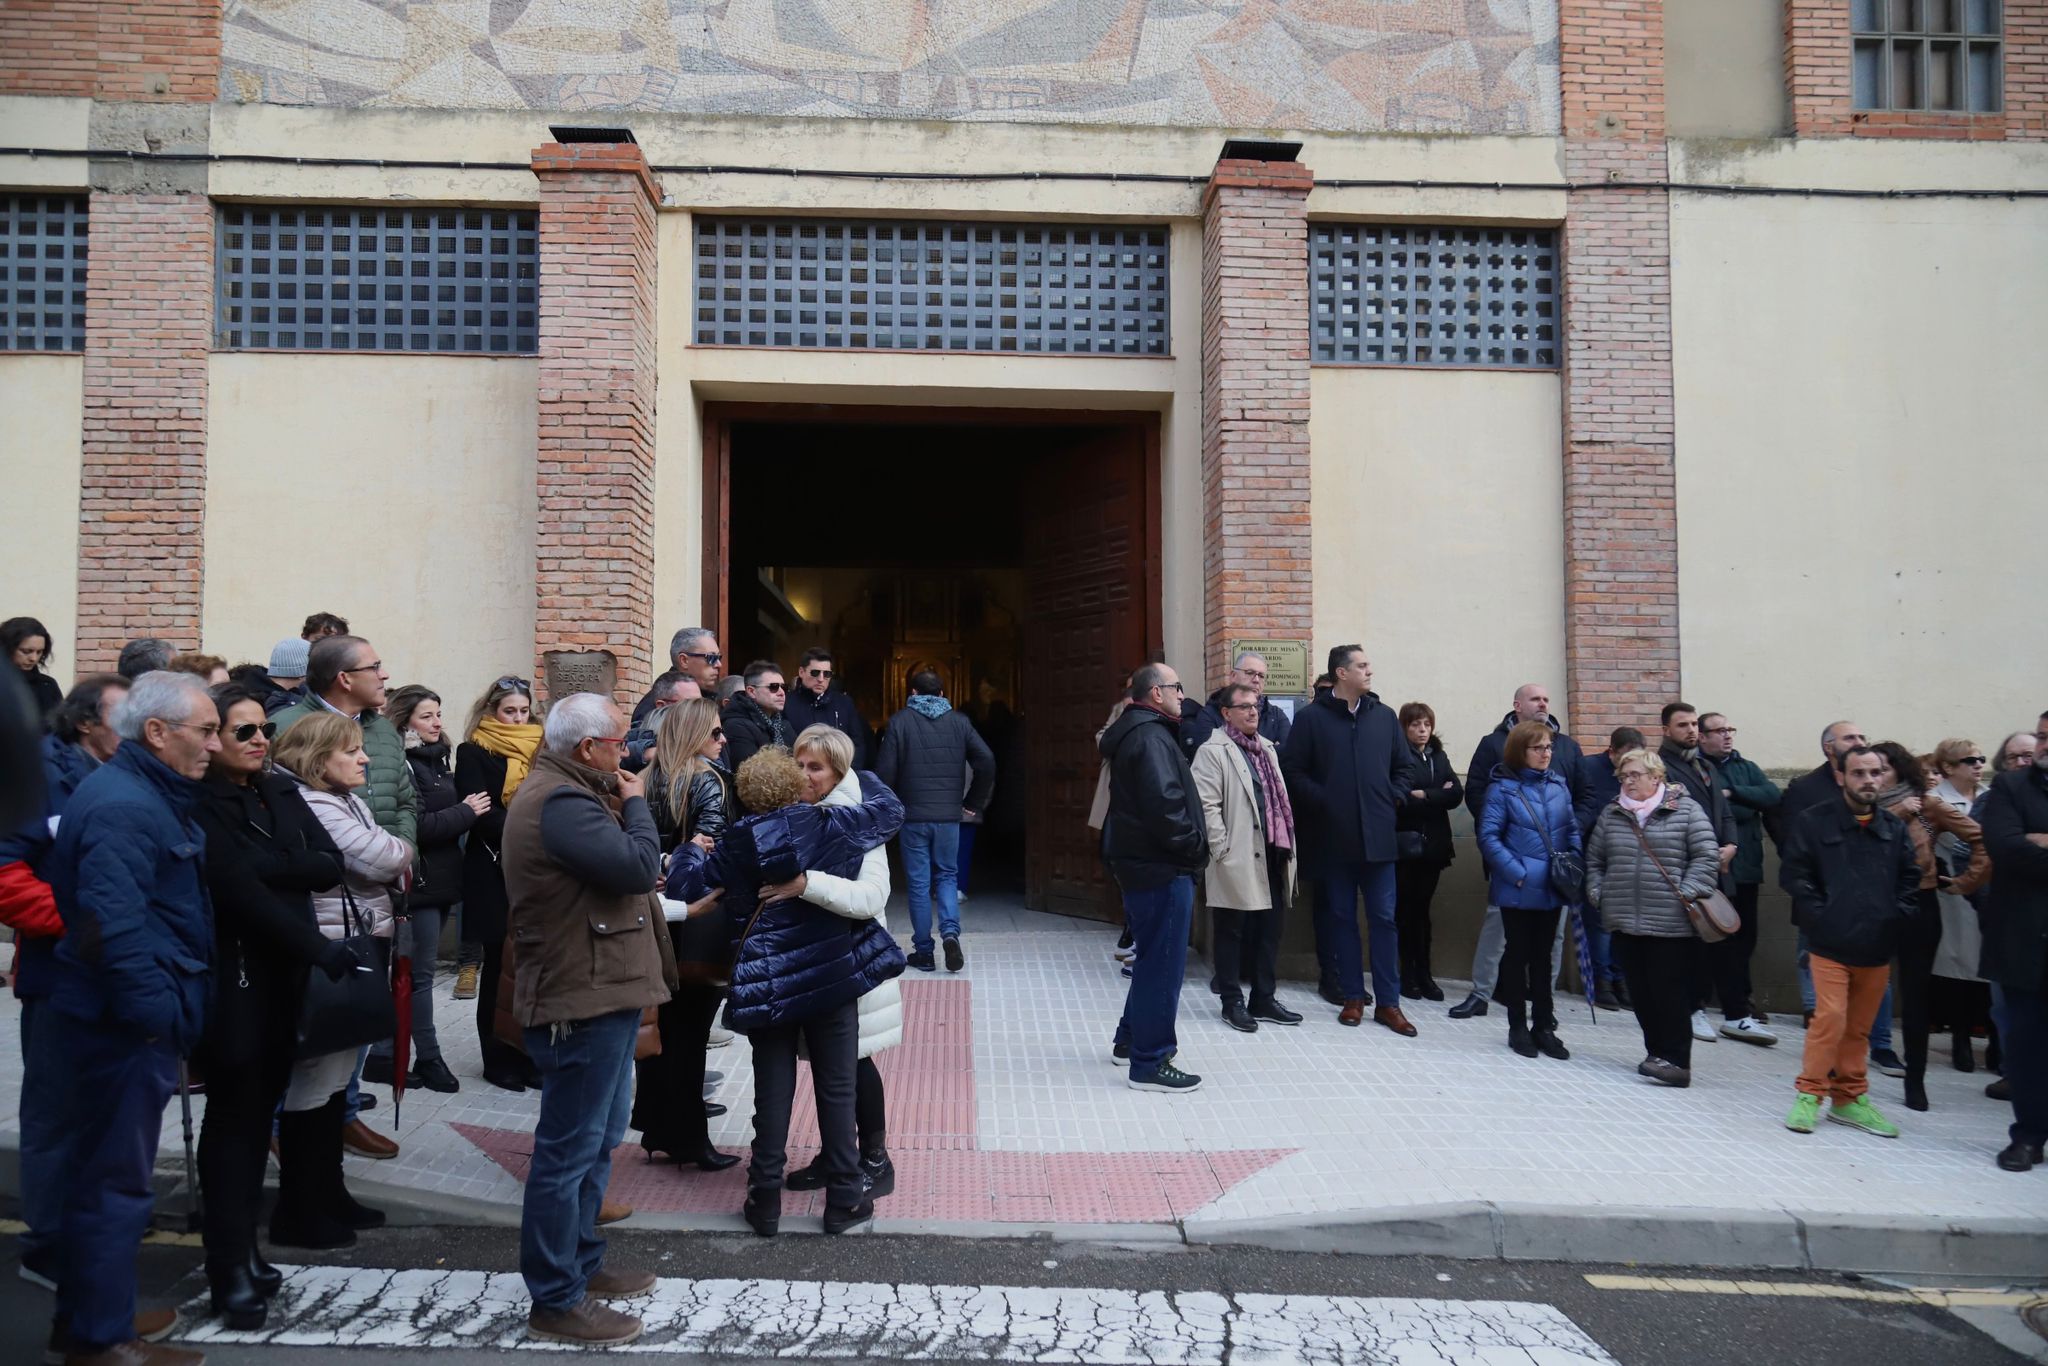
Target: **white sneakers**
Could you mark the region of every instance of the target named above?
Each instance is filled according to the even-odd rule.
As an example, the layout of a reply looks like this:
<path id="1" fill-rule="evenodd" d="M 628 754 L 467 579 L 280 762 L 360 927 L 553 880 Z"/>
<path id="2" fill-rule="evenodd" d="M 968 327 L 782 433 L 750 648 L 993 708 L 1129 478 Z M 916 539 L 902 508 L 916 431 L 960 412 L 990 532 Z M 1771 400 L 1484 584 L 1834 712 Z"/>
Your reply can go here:
<path id="1" fill-rule="evenodd" d="M 1705 1010 L 1696 1010 L 1691 1017 L 1691 1030 L 1694 1040 L 1702 1042 L 1712 1042 L 1716 1040 L 1717 1034 Z"/>
<path id="2" fill-rule="evenodd" d="M 1745 1018 L 1740 1020 L 1726 1021 L 1720 1027 L 1719 1034 L 1730 1039 L 1765 1047 L 1774 1046 L 1778 1041 L 1777 1036 L 1762 1022 L 1754 1018 Z"/>
<path id="3" fill-rule="evenodd" d="M 731 1043 L 735 1036 L 732 1031 L 714 1023 L 710 1030 L 707 1039 L 707 1048 L 717 1048 L 725 1046 Z"/>

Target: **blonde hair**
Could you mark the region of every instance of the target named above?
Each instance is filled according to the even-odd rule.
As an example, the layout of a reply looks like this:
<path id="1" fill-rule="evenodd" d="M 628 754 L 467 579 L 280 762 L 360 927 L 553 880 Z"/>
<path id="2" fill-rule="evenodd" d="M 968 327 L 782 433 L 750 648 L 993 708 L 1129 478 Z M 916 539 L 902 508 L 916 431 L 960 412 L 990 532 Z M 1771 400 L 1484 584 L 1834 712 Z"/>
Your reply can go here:
<path id="1" fill-rule="evenodd" d="M 308 786 L 324 791 L 333 791 L 324 775 L 325 766 L 333 754 L 360 746 L 363 739 L 362 728 L 356 720 L 336 713 L 319 712 L 304 717 L 277 739 L 272 751 L 272 763 L 288 770 Z"/>
<path id="2" fill-rule="evenodd" d="M 1658 755 L 1646 749 L 1639 749 L 1626 752 L 1615 764 L 1615 773 L 1617 780 L 1622 779 L 1630 768 L 1640 768 L 1660 783 L 1666 781 L 1667 773 L 1665 765 Z"/>
<path id="3" fill-rule="evenodd" d="M 721 721 L 721 713 L 715 703 L 700 697 L 674 702 L 664 709 L 658 720 L 654 767 L 666 787 L 670 808 L 679 815 L 687 809 L 687 786 L 697 773 L 706 769 L 709 761 L 700 753 Z"/>
<path id="4" fill-rule="evenodd" d="M 808 749 L 824 757 L 840 779 L 844 779 L 851 769 L 854 757 L 853 741 L 842 731 L 826 724 L 812 724 L 795 738 L 792 755 L 801 755 Z"/>
<path id="5" fill-rule="evenodd" d="M 1930 772 L 1937 777 L 1945 776 L 1948 768 L 1957 764 L 1974 752 L 1981 752 L 1981 747 L 1974 742 L 1964 738 L 1948 738 L 1941 741 L 1931 756 Z"/>
<path id="6" fill-rule="evenodd" d="M 742 803 L 749 811 L 760 814 L 790 806 L 800 801 L 803 788 L 803 775 L 792 754 L 775 745 L 758 751 L 741 765 L 736 776 L 738 795 Z"/>

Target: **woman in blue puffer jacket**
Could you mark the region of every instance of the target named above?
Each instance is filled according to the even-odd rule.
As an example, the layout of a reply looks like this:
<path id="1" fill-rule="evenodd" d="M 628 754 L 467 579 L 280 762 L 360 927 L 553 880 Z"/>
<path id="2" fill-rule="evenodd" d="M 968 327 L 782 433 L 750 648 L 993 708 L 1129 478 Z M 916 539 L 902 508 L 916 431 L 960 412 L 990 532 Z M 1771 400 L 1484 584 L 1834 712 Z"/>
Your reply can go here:
<path id="1" fill-rule="evenodd" d="M 1551 771 L 1554 738 L 1541 721 L 1517 724 L 1506 739 L 1502 764 L 1494 767 L 1477 833 L 1489 874 L 1491 902 L 1500 908 L 1507 942 L 1494 999 L 1507 1009 L 1510 1047 L 1523 1057 L 1569 1058 L 1569 1052 L 1557 1036 L 1551 985 L 1553 970 L 1551 951 L 1562 905 L 1551 879 L 1551 852 L 1580 852 L 1581 838 L 1566 779 Z"/>
<path id="2" fill-rule="evenodd" d="M 778 1230 L 799 1040 L 811 1064 L 826 1180 L 825 1232 L 840 1233 L 872 1218 L 874 1202 L 863 1193 L 855 1115 L 859 997 L 906 968 L 901 948 L 877 920 L 851 921 L 803 900 L 808 871 L 858 877 L 864 854 L 891 838 L 903 824 L 903 803 L 871 773 L 860 773 L 862 801 L 853 807 L 804 804 L 804 774 L 788 751 L 769 747 L 741 764 L 736 783 L 741 804 L 757 813 L 729 828 L 709 857 L 690 842 L 676 848 L 667 881 L 667 896 L 693 904 L 720 888 L 738 932 L 725 1019 L 732 1028 L 750 1036 L 755 1074 L 754 1140 L 744 1215 L 755 1232 L 772 1237 Z"/>

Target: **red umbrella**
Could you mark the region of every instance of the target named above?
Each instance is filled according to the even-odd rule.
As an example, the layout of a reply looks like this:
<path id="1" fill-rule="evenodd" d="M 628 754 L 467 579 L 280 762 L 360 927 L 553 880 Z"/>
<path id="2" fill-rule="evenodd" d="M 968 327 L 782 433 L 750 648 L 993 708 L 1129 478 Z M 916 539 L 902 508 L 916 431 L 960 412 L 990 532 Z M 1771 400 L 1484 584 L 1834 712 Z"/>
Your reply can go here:
<path id="1" fill-rule="evenodd" d="M 393 959 L 391 984 L 395 1017 L 394 1022 L 392 1088 L 394 1131 L 402 1116 L 402 1103 L 411 1047 L 411 1002 L 413 991 L 411 959 L 402 949 L 409 946 L 410 916 L 401 916 L 394 928 L 394 947 L 399 948 Z"/>

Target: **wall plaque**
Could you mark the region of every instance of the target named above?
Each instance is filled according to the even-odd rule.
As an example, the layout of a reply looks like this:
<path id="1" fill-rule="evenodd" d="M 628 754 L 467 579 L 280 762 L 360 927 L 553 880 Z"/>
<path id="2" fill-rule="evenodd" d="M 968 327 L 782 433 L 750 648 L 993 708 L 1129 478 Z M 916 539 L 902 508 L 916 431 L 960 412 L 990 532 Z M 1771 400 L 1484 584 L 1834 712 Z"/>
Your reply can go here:
<path id="1" fill-rule="evenodd" d="M 615 699 L 618 660 L 610 650 L 592 651 L 547 651 L 543 656 L 545 690 L 550 703 L 580 692 L 596 693 L 609 699 Z"/>
<path id="2" fill-rule="evenodd" d="M 1308 643 L 1304 641 L 1237 639 L 1229 642 L 1229 658 L 1232 663 L 1243 654 L 1249 652 L 1262 656 L 1269 668 L 1264 691 L 1269 696 L 1307 696 L 1314 674 L 1310 671 Z"/>

